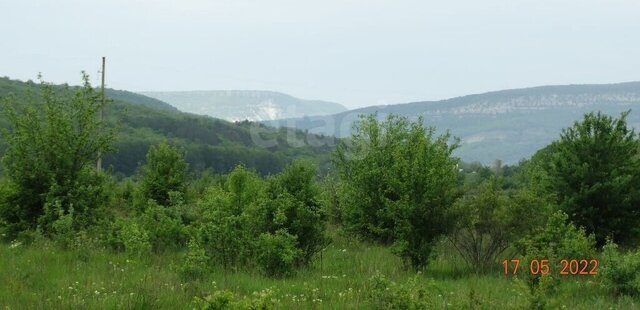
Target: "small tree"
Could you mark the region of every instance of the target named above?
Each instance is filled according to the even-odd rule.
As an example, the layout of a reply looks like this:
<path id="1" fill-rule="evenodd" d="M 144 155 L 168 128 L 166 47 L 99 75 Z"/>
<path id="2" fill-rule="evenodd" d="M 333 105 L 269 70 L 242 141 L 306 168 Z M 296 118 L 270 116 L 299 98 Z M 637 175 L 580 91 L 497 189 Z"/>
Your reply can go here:
<path id="1" fill-rule="evenodd" d="M 456 199 L 457 160 L 451 155 L 458 143 L 449 144 L 450 136 L 447 134 L 435 137 L 435 128 L 424 128 L 422 118 L 412 123 L 405 117 L 389 116 L 385 121 L 379 122 L 374 115 L 361 118 L 355 128 L 355 132 L 349 141 L 340 143 L 335 154 L 335 162 L 339 170 L 343 187 L 344 221 L 346 228 L 364 238 L 384 243 L 393 243 L 395 251 L 414 267 L 422 267 L 426 265 L 437 238 L 448 232 L 452 228 L 453 222 L 448 210 Z"/>
<path id="2" fill-rule="evenodd" d="M 30 101 L 18 103 L 10 99 L 4 106 L 4 112 L 9 121 L 10 129 L 2 132 L 8 146 L 2 161 L 6 174 L 13 185 L 14 191 L 0 207 L 0 215 L 7 223 L 13 233 L 40 225 L 49 232 L 51 224 L 61 215 L 68 214 L 72 207 L 74 216 L 79 216 L 85 219 L 82 223 L 74 220 L 74 226 L 85 225 L 92 220 L 91 214 L 104 200 L 100 190 L 103 179 L 94 173 L 94 164 L 99 154 L 109 150 L 115 136 L 115 130 L 104 121 L 98 119 L 97 114 L 103 107 L 102 100 L 89 83 L 89 77 L 83 73 L 83 86 L 74 88 L 66 87 L 57 92 L 52 85 L 42 82 L 36 89 L 41 98 L 30 97 Z"/>
<path id="3" fill-rule="evenodd" d="M 576 122 L 573 127 L 564 129 L 559 140 L 552 144 L 549 164 L 544 166 L 548 175 L 549 184 L 548 188 L 554 193 L 559 206 L 577 226 L 585 228 L 588 233 L 594 233 L 599 245 L 603 245 L 607 237 L 611 237 L 617 242 L 624 244 L 637 241 L 640 234 L 640 155 L 640 141 L 632 129 L 627 126 L 626 119 L 629 112 L 625 112 L 617 119 L 598 113 L 587 113 L 581 122 Z"/>
<path id="4" fill-rule="evenodd" d="M 501 189 L 502 185 L 501 178 L 493 177 L 478 188 L 468 193 L 456 202 L 452 210 L 456 219 L 455 229 L 449 236 L 450 241 L 468 264 L 479 272 L 484 272 L 496 262 L 497 257 L 507 249 L 512 243 L 533 230 L 545 224 L 544 219 L 549 213 L 549 208 L 530 193 L 524 190 L 514 192 L 510 195 Z"/>
<path id="5" fill-rule="evenodd" d="M 170 193 L 173 192 L 184 194 L 186 190 L 186 182 L 187 164 L 184 158 L 184 153 L 176 147 L 172 146 L 165 142 L 156 146 L 152 146 L 149 150 L 146 157 L 147 161 L 146 165 L 142 169 L 142 184 L 141 188 L 144 198 L 149 199 L 153 199 L 158 204 L 165 207 L 170 206 Z"/>
<path id="6" fill-rule="evenodd" d="M 315 180 L 316 169 L 308 163 L 300 162 L 295 162 L 278 175 L 269 179 L 266 190 L 266 197 L 258 203 L 253 211 L 254 225 L 262 232 L 274 234 L 280 230 L 296 238 L 296 248 L 302 250 L 295 262 L 299 265 L 305 265 L 309 263 L 314 254 L 318 253 L 326 245 L 327 239 L 325 232 L 326 228 L 326 217 L 323 212 L 319 200 L 319 192 Z"/>

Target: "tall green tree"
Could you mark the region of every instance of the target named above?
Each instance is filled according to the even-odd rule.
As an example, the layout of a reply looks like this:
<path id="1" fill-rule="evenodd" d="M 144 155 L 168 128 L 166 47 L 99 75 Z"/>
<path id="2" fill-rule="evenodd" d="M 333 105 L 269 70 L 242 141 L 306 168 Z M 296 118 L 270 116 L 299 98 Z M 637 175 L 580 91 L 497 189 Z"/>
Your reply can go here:
<path id="1" fill-rule="evenodd" d="M 50 84 L 43 82 L 33 89 L 36 95 L 24 102 L 18 102 L 13 98 L 4 103 L 4 113 L 10 122 L 10 128 L 2 132 L 8 148 L 2 160 L 5 172 L 14 188 L 13 192 L 0 208 L 0 215 L 9 225 L 13 232 L 36 227 L 39 223 L 45 229 L 61 215 L 70 212 L 81 218 L 86 222 L 91 220 L 91 214 L 101 202 L 101 177 L 95 174 L 95 164 L 98 154 L 109 151 L 115 136 L 115 129 L 104 121 L 98 119 L 98 111 L 104 107 L 100 96 L 89 83 L 89 77 L 83 73 L 83 86 L 73 88 L 67 87 L 57 93 Z"/>
<path id="2" fill-rule="evenodd" d="M 388 244 L 392 243 L 396 252 L 414 267 L 421 267 L 426 265 L 437 238 L 446 233 L 454 226 L 448 211 L 458 195 L 456 183 L 458 160 L 451 155 L 458 142 L 450 143 L 451 137 L 447 134 L 435 137 L 435 128 L 425 128 L 422 119 L 412 122 L 405 117 L 389 116 L 385 121 L 378 121 L 375 115 L 369 115 L 361 118 L 355 127 L 355 132 L 350 139 L 338 145 L 334 158 L 343 184 L 341 196 L 343 207 L 343 219 L 346 229 L 366 239 Z"/>
<path id="3" fill-rule="evenodd" d="M 170 198 L 172 193 L 179 193 L 183 195 L 186 191 L 186 181 L 187 165 L 184 154 L 180 149 L 171 145 L 166 142 L 163 142 L 156 146 L 151 146 L 146 157 L 147 161 L 146 165 L 142 167 L 142 183 L 141 187 L 143 196 L 147 199 L 152 199 L 158 204 L 165 207 L 171 204 Z"/>
<path id="4" fill-rule="evenodd" d="M 625 244 L 638 239 L 640 231 L 640 141 L 635 133 L 626 123 L 626 118 L 629 112 L 622 113 L 617 119 L 599 112 L 586 114 L 581 122 L 576 122 L 572 127 L 564 129 L 559 140 L 553 143 L 547 156 L 549 162 L 542 166 L 547 174 L 546 181 L 555 198 L 558 205 L 576 225 L 584 227 L 588 233 L 594 233 L 599 245 L 603 245 L 607 237 L 611 237 L 617 242 Z"/>

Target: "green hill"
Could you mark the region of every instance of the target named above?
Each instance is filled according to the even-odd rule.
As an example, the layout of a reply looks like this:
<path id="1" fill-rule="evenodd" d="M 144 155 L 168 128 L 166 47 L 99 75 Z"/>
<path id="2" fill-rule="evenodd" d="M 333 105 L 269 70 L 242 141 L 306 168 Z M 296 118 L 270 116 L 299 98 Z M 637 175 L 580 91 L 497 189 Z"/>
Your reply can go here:
<path id="1" fill-rule="evenodd" d="M 185 149 L 188 162 L 193 170 L 212 169 L 217 172 L 225 173 L 240 163 L 265 175 L 279 171 L 288 163 L 297 158 L 305 158 L 316 162 L 322 166 L 328 162 L 330 146 L 311 147 L 306 145 L 298 146 L 288 142 L 291 138 L 284 129 L 276 129 L 250 122 L 234 123 L 205 116 L 201 116 L 180 112 L 165 102 L 127 91 L 110 89 L 106 91 L 110 101 L 104 113 L 109 121 L 119 128 L 119 133 L 115 147 L 117 151 L 105 155 L 104 162 L 106 167 L 111 167 L 115 173 L 122 175 L 132 175 L 144 160 L 149 147 L 167 139 Z M 0 78 L 0 100 L 8 100 L 13 104 L 22 104 L 28 102 L 29 92 L 38 99 L 39 85 L 32 82 L 24 82 L 7 78 Z M 7 121 L 0 114 L 0 126 L 8 127 Z M 297 131 L 296 137 L 303 140 L 306 136 L 305 132 Z M 55 86 L 56 91 L 60 92 L 64 91 L 63 86 Z M 266 146 L 261 146 L 260 141 L 272 141 Z M 6 146 L 0 140 L 0 153 Z"/>
<path id="2" fill-rule="evenodd" d="M 422 116 L 426 124 L 434 126 L 441 132 L 447 130 L 462 140 L 462 145 L 456 154 L 466 161 L 478 161 L 487 164 L 496 159 L 501 159 L 506 163 L 514 163 L 523 158 L 528 158 L 537 150 L 543 147 L 558 137 L 562 128 L 569 127 L 586 113 L 592 111 L 599 111 L 618 116 L 621 112 L 631 109 L 632 113 L 628 117 L 629 124 L 640 129 L 640 82 L 631 82 L 618 84 L 547 86 L 491 92 L 454 98 L 440 101 L 429 101 L 362 108 L 328 116 L 319 116 L 264 122 L 273 126 L 291 126 L 313 132 L 344 137 L 351 133 L 351 126 L 360 114 L 378 113 L 379 118 L 391 113 L 415 118 Z"/>

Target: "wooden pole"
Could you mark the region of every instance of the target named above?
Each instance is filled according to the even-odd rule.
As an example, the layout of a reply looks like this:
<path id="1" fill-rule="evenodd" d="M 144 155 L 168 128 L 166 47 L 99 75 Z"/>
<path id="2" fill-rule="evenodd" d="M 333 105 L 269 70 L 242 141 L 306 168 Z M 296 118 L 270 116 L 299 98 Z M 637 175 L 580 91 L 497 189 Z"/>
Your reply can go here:
<path id="1" fill-rule="evenodd" d="M 103 55 L 102 60 L 101 81 L 101 90 L 102 102 L 102 106 L 100 110 L 100 121 L 102 122 L 104 117 L 103 112 L 104 114 L 104 108 L 106 100 L 105 97 L 105 58 Z M 102 171 L 102 153 L 100 149 L 98 152 L 97 169 L 97 171 L 100 172 Z"/>

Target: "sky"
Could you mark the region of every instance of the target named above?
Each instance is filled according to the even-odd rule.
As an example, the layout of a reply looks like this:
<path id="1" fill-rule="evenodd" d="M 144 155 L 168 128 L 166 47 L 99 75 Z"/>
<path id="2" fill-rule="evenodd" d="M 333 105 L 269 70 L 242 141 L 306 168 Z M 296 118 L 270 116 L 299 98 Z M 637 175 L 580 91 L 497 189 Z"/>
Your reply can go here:
<path id="1" fill-rule="evenodd" d="M 301 98 L 334 101 L 351 108 L 366 106 L 441 99 L 495 90 L 555 84 L 613 83 L 640 80 L 640 1 L 634 0 L 534 0 L 443 0 L 437 1 L 389 0 L 179 0 L 99 0 L 15 1 L 3 0 L 0 4 L 0 75 L 22 80 L 35 79 L 40 72 L 47 82 L 79 84 L 82 70 L 90 74 L 92 83 L 98 85 L 101 56 L 107 57 L 107 86 L 118 89 L 145 91 L 247 89 L 281 91 Z"/>

